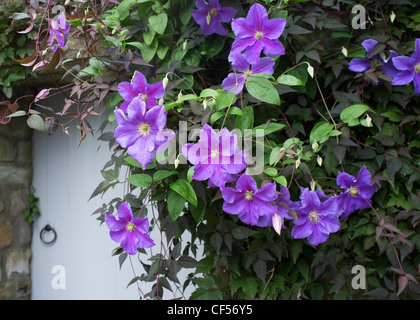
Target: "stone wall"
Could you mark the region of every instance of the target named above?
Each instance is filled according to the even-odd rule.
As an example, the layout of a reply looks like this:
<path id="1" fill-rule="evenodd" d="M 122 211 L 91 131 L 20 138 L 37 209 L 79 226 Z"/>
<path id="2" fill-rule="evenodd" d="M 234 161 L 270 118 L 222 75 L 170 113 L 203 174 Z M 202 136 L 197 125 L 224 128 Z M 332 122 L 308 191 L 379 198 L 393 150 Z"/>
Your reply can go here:
<path id="1" fill-rule="evenodd" d="M 0 300 L 8 300 L 29 299 L 31 290 L 30 271 L 32 228 L 24 217 L 24 213 L 29 207 L 28 199 L 31 191 L 32 171 L 32 154 L 31 131 L 26 124 L 25 118 L 14 118 L 8 125 L 0 125 Z"/>

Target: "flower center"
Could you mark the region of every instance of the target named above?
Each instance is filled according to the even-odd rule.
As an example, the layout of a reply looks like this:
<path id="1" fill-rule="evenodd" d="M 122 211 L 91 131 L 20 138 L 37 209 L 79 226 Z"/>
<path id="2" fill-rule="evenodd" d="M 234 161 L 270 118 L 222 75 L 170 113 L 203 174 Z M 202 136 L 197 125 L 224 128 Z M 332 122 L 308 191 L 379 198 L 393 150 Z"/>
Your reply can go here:
<path id="1" fill-rule="evenodd" d="M 210 10 L 209 13 L 210 16 L 214 16 L 218 15 L 218 12 L 216 8 L 214 8 Z"/>
<path id="2" fill-rule="evenodd" d="M 132 223 L 128 223 L 126 226 L 126 230 L 131 232 L 135 229 L 135 225 Z"/>
<path id="3" fill-rule="evenodd" d="M 142 95 L 142 99 L 145 103 L 147 101 L 148 97 L 146 95 Z"/>
<path id="4" fill-rule="evenodd" d="M 252 191 L 247 191 L 245 195 L 245 199 L 249 201 L 253 199 L 253 195 Z"/>
<path id="5" fill-rule="evenodd" d="M 245 74 L 243 74 L 246 79 L 250 78 L 252 74 L 250 70 L 247 71 L 243 73 Z"/>
<path id="6" fill-rule="evenodd" d="M 311 213 L 310 211 L 309 217 L 310 221 L 315 224 L 319 222 L 319 215 L 316 211 L 312 211 Z"/>
<path id="7" fill-rule="evenodd" d="M 220 153 L 216 150 L 215 150 L 211 152 L 211 159 L 213 159 L 218 158 L 219 154 Z"/>
<path id="8" fill-rule="evenodd" d="M 140 123 L 140 124 L 137 129 L 141 137 L 147 136 L 150 135 L 150 126 L 146 123 Z"/>
<path id="9" fill-rule="evenodd" d="M 256 39 L 262 39 L 263 35 L 261 32 L 257 31 L 254 36 Z"/>
<path id="10" fill-rule="evenodd" d="M 416 65 L 415 68 L 416 73 L 420 73 L 420 63 Z"/>
<path id="11" fill-rule="evenodd" d="M 353 187 L 349 189 L 350 195 L 355 198 L 358 196 L 359 192 L 360 191 L 356 188 Z"/>

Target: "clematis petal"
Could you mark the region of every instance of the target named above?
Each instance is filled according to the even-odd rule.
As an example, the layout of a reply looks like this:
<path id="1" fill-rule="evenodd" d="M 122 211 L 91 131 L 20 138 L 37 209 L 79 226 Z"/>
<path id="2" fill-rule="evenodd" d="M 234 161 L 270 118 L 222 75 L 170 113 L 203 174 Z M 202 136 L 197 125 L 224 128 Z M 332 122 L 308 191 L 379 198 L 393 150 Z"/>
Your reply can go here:
<path id="1" fill-rule="evenodd" d="M 410 57 L 403 56 L 399 56 L 392 59 L 394 65 L 398 70 L 403 71 L 413 71 L 414 69 L 415 63 L 416 63 L 414 58 Z"/>
<path id="2" fill-rule="evenodd" d="M 266 57 L 262 58 L 260 58 L 258 62 L 252 66 L 251 70 L 252 74 L 262 73 L 271 74 L 271 76 L 274 72 L 274 70 L 273 68 L 275 64 L 275 62 L 273 59 Z"/>
<path id="3" fill-rule="evenodd" d="M 354 72 L 363 72 L 371 68 L 372 64 L 372 61 L 364 58 L 353 58 L 349 63 L 348 67 L 350 68 L 348 69 Z"/>
<path id="4" fill-rule="evenodd" d="M 257 184 L 255 180 L 252 177 L 245 173 L 246 174 L 241 175 L 238 180 L 236 184 L 236 189 L 239 191 L 248 191 L 257 192 Z"/>
<path id="5" fill-rule="evenodd" d="M 252 36 L 253 37 L 245 37 L 241 38 L 237 37 L 234 41 L 231 48 L 231 53 L 238 52 L 240 52 L 246 49 L 247 48 L 252 47 L 256 45 L 257 40 L 256 38 Z M 229 56 L 229 61 L 231 61 L 231 56 Z M 249 63 L 253 63 L 248 59 Z"/>
<path id="6" fill-rule="evenodd" d="M 244 55 L 249 63 L 251 64 L 255 64 L 259 61 L 261 53 L 264 47 L 264 44 L 262 40 L 260 38 L 259 40 L 255 39 L 256 40 L 252 46 L 249 46 L 244 49 Z"/>
<path id="7" fill-rule="evenodd" d="M 149 230 L 149 220 L 146 218 L 137 217 L 132 220 L 132 222 L 135 226 L 136 227 L 135 230 L 138 230 L 143 233 L 147 233 Z"/>
<path id="8" fill-rule="evenodd" d="M 123 202 L 118 208 L 118 219 L 125 222 L 130 222 L 133 218 L 133 216 L 131 208 L 127 202 Z"/>
<path id="9" fill-rule="evenodd" d="M 264 185 L 256 192 L 256 197 L 261 200 L 267 202 L 271 202 L 275 200 L 276 194 L 276 184 L 274 183 L 268 183 Z"/>
<path id="10" fill-rule="evenodd" d="M 394 85 L 405 85 L 413 81 L 413 80 L 415 76 L 415 71 L 408 70 L 406 71 L 401 71 L 394 75 L 394 76 L 393 80 L 391 84 Z M 394 61 L 396 58 L 392 61 L 394 62 Z M 398 57 L 397 58 L 401 58 L 399 57 Z"/>
<path id="11" fill-rule="evenodd" d="M 145 77 L 141 72 L 137 71 L 136 70 L 133 76 L 132 81 L 133 90 L 138 94 L 146 95 L 147 93 L 147 81 Z"/>
<path id="12" fill-rule="evenodd" d="M 366 56 L 367 58 L 370 54 L 373 48 L 373 47 L 379 42 L 373 39 L 366 39 L 368 40 L 364 40 L 361 44 L 365 49 L 367 53 L 366 52 Z"/>
<path id="13" fill-rule="evenodd" d="M 263 39 L 262 37 L 263 47 L 263 51 L 265 55 L 270 55 L 274 56 L 283 55 L 285 54 L 285 50 L 283 45 L 279 40 L 275 39 L 269 39 L 264 37 Z"/>
<path id="14" fill-rule="evenodd" d="M 309 219 L 306 219 L 304 223 L 300 225 L 297 225 L 295 224 L 291 231 L 291 236 L 296 239 L 301 239 L 309 237 L 313 232 L 313 228 L 311 223 Z"/>
<path id="15" fill-rule="evenodd" d="M 163 82 L 161 81 L 154 84 L 148 85 L 146 91 L 147 97 L 150 98 L 157 100 L 163 97 L 165 93 L 165 90 L 163 86 Z"/>
<path id="16" fill-rule="evenodd" d="M 151 164 L 153 163 L 153 159 L 155 155 L 155 152 L 153 152 L 155 147 L 154 143 L 151 138 L 140 137 L 136 142 L 136 143 L 127 148 L 127 153 L 140 164 L 142 165 L 143 170 L 145 170 L 147 165 Z"/>
<path id="17" fill-rule="evenodd" d="M 315 246 L 316 246 L 325 242 L 328 240 L 329 234 L 324 233 L 320 231 L 319 225 L 315 225 L 313 228 L 313 232 L 312 233 L 308 238 L 309 243 Z"/>
<path id="18" fill-rule="evenodd" d="M 149 235 L 135 231 L 133 232 L 136 232 L 136 237 L 137 243 L 136 241 L 136 246 L 142 248 L 149 248 L 154 246 L 155 244 L 153 240 Z"/>
<path id="19" fill-rule="evenodd" d="M 163 105 L 158 105 L 148 110 L 145 116 L 145 119 L 147 123 L 148 123 L 152 130 L 159 131 L 163 129 L 165 127 L 166 123 L 167 112 L 164 107 Z"/>
<path id="20" fill-rule="evenodd" d="M 233 20 L 231 24 L 232 30 L 236 36 L 236 39 L 241 38 L 253 38 L 257 30 L 256 31 L 255 25 L 254 25 L 250 23 L 244 18 L 238 18 Z"/>
<path id="21" fill-rule="evenodd" d="M 137 252 L 137 239 L 135 236 L 134 232 L 130 232 L 129 231 L 125 232 L 121 240 L 120 246 L 121 244 L 121 246 L 127 254 L 131 255 L 135 255 Z"/>
<path id="22" fill-rule="evenodd" d="M 417 95 L 420 95 L 420 74 L 418 73 L 416 73 L 413 79 L 414 84 L 415 92 Z"/>
<path id="23" fill-rule="evenodd" d="M 227 7 L 220 7 L 222 8 L 218 9 L 218 13 L 221 21 L 226 23 L 229 22 L 235 17 L 237 10 L 233 8 Z"/>
<path id="24" fill-rule="evenodd" d="M 347 173 L 343 172 L 338 172 L 338 174 L 336 180 L 337 185 L 345 189 L 350 189 L 356 182 L 356 178 L 353 176 Z"/>
<path id="25" fill-rule="evenodd" d="M 321 203 L 319 198 L 316 192 L 314 191 L 309 190 L 308 188 L 304 188 L 301 192 L 300 197 L 301 203 L 303 208 L 309 212 L 312 211 L 316 210 L 320 207 Z"/>
<path id="26" fill-rule="evenodd" d="M 412 58 L 414 58 L 416 64 L 419 64 L 420 62 L 420 38 L 417 38 L 415 41 L 414 49 L 415 51 L 413 55 L 412 54 Z"/>
<path id="27" fill-rule="evenodd" d="M 280 37 L 284 30 L 286 25 L 286 20 L 284 19 L 279 18 L 276 18 L 269 20 L 264 23 L 264 27 L 262 31 L 265 38 L 272 39 L 277 39 Z"/>
<path id="28" fill-rule="evenodd" d="M 231 56 L 231 60 L 233 69 L 239 72 L 244 73 L 250 70 L 250 64 L 243 55 L 239 52 L 233 52 Z"/>
<path id="29" fill-rule="evenodd" d="M 231 73 L 222 81 L 222 86 L 225 91 L 234 93 L 236 95 L 243 91 L 245 80 L 244 76 L 241 74 Z"/>
<path id="30" fill-rule="evenodd" d="M 137 94 L 133 88 L 132 84 L 128 82 L 122 82 L 118 84 L 118 91 L 121 96 L 122 97 L 127 101 L 131 101 L 133 98 L 137 96 Z"/>
<path id="31" fill-rule="evenodd" d="M 252 5 L 247 15 L 247 20 L 254 25 L 256 30 L 261 32 L 263 29 L 264 24 L 268 21 L 268 15 L 266 10 L 264 6 L 261 5 L 256 3 L 257 4 Z"/>

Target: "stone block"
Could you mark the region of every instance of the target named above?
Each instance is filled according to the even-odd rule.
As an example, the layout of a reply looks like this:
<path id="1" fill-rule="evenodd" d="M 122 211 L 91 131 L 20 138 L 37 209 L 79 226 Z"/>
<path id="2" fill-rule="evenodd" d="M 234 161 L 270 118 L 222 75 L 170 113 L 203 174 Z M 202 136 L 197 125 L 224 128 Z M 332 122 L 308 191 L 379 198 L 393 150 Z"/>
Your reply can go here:
<path id="1" fill-rule="evenodd" d="M 12 143 L 6 139 L 0 137 L 0 161 L 11 162 L 9 161 L 14 161 L 16 154 L 16 149 Z"/>
<path id="2" fill-rule="evenodd" d="M 13 242 L 13 226 L 11 225 L 0 225 L 0 248 L 4 248 L 10 246 Z"/>
<path id="3" fill-rule="evenodd" d="M 0 166 L 0 180 L 2 184 L 20 184 L 27 185 L 29 186 L 32 180 L 32 168 L 17 168 L 13 166 L 1 165 Z"/>
<path id="4" fill-rule="evenodd" d="M 31 252 L 28 250 L 24 250 L 26 251 L 13 251 L 9 253 L 6 259 L 6 265 L 5 269 L 7 276 L 7 278 L 11 278 L 13 276 L 19 276 L 29 274 L 30 270 L 30 264 L 29 264 L 31 256 Z"/>

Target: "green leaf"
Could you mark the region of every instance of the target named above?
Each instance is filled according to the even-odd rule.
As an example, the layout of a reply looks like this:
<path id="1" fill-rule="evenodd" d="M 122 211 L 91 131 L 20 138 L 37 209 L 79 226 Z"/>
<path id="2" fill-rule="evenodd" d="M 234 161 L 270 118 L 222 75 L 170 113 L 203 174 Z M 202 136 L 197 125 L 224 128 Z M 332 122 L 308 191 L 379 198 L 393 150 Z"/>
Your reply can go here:
<path id="1" fill-rule="evenodd" d="M 271 82 L 267 80 L 259 79 L 254 79 L 247 82 L 246 87 L 248 91 L 254 98 L 270 104 L 272 104 L 280 106 L 281 103 L 279 93 Z"/>
<path id="2" fill-rule="evenodd" d="M 197 223 L 201 222 L 205 214 L 206 208 L 206 206 L 203 200 L 199 199 L 198 200 L 198 204 L 192 208 L 191 209 L 192 216 L 195 222 Z"/>
<path id="3" fill-rule="evenodd" d="M 170 190 L 168 194 L 168 198 L 167 202 L 168 206 L 168 210 L 169 214 L 173 221 L 176 221 L 179 216 L 184 209 L 185 205 L 186 202 L 184 198 L 177 193 L 172 190 Z"/>
<path id="4" fill-rule="evenodd" d="M 238 117 L 236 118 L 235 127 L 239 129 L 242 133 L 247 129 L 252 129 L 254 122 L 254 112 L 252 106 L 247 106 L 242 109 L 243 112 L 242 117 Z"/>
<path id="5" fill-rule="evenodd" d="M 310 134 L 310 140 L 312 141 L 314 140 L 320 142 L 318 141 L 324 142 L 328 139 L 329 135 L 334 128 L 334 125 L 331 124 L 325 121 L 321 121 L 315 125 Z"/>
<path id="6" fill-rule="evenodd" d="M 302 274 L 306 281 L 308 281 L 309 269 L 308 263 L 304 260 L 303 259 L 299 259 L 297 266 L 300 273 Z"/>
<path id="7" fill-rule="evenodd" d="M 164 32 L 166 28 L 168 21 L 168 15 L 167 17 L 166 13 L 163 12 L 158 15 L 150 16 L 148 20 L 151 27 L 151 28 L 159 34 L 162 35 Z"/>
<path id="8" fill-rule="evenodd" d="M 45 132 L 46 130 L 44 121 L 42 117 L 36 114 L 32 114 L 27 120 L 27 125 L 31 128 L 38 131 Z"/>
<path id="9" fill-rule="evenodd" d="M 153 181 L 151 176 L 146 174 L 135 174 L 128 177 L 127 180 L 129 183 L 136 187 L 143 188 L 148 187 L 151 185 Z"/>
<path id="10" fill-rule="evenodd" d="M 293 261 L 296 264 L 297 259 L 301 252 L 302 251 L 303 243 L 302 241 L 292 241 L 289 247 L 289 251 Z"/>
<path id="11" fill-rule="evenodd" d="M 238 226 L 239 227 L 235 227 L 232 231 L 232 235 L 234 238 L 239 240 L 244 239 L 257 233 L 257 232 L 253 230 L 246 227 Z"/>
<path id="12" fill-rule="evenodd" d="M 157 38 L 154 38 L 153 43 L 152 41 L 151 45 L 142 44 L 141 49 L 140 47 L 141 53 L 143 58 L 147 63 L 151 61 L 155 55 L 157 50 L 158 45 L 158 41 Z"/>
<path id="13" fill-rule="evenodd" d="M 279 160 L 282 149 L 281 147 L 276 147 L 271 151 L 270 155 L 269 162 L 270 165 L 273 165 Z"/>
<path id="14" fill-rule="evenodd" d="M 154 181 L 159 181 L 164 179 L 170 176 L 174 175 L 178 173 L 176 170 L 159 170 L 154 173 L 153 178 Z"/>
<path id="15" fill-rule="evenodd" d="M 221 111 L 219 111 L 214 113 L 213 113 L 210 118 L 210 123 L 212 124 L 221 118 L 225 115 L 225 113 Z"/>
<path id="16" fill-rule="evenodd" d="M 279 176 L 272 179 L 281 185 L 285 187 L 288 187 L 287 180 L 284 176 Z"/>
<path id="17" fill-rule="evenodd" d="M 129 11 L 132 4 L 133 0 L 123 0 L 117 7 L 117 11 L 119 19 L 121 20 L 125 20 L 129 15 Z"/>
<path id="18" fill-rule="evenodd" d="M 272 177 L 276 176 L 278 172 L 277 169 L 273 168 L 266 168 L 265 170 L 264 168 L 264 173 L 265 173 L 270 176 Z"/>
<path id="19" fill-rule="evenodd" d="M 236 102 L 236 95 L 230 92 L 227 92 L 223 90 L 218 90 L 218 94 L 215 98 L 216 108 L 217 111 L 219 111 L 232 105 Z"/>
<path id="20" fill-rule="evenodd" d="M 290 75 L 282 75 L 277 79 L 276 83 L 279 83 L 284 85 L 293 86 L 301 86 L 305 84 L 298 78 L 294 76 Z"/>
<path id="21" fill-rule="evenodd" d="M 352 120 L 357 119 L 363 114 L 369 110 L 371 109 L 366 105 L 359 104 L 355 104 L 346 108 L 341 112 L 340 116 L 341 120 L 345 123 L 350 123 Z"/>
<path id="22" fill-rule="evenodd" d="M 254 137 L 259 136 L 264 136 L 276 131 L 283 129 L 286 125 L 279 123 L 278 123 L 271 122 L 267 124 L 263 124 L 258 126 L 253 129 L 253 135 Z M 259 131 L 261 130 L 265 130 L 263 132 Z"/>
<path id="23" fill-rule="evenodd" d="M 197 206 L 197 197 L 195 192 L 190 183 L 183 179 L 178 179 L 178 180 L 170 184 L 170 188 L 176 192 L 183 197 L 183 198 L 194 206 Z"/>
<path id="24" fill-rule="evenodd" d="M 140 164 L 130 156 L 124 158 L 124 161 L 131 166 L 138 168 L 142 168 L 142 165 Z"/>
<path id="25" fill-rule="evenodd" d="M 210 89 L 205 89 L 200 93 L 200 97 L 215 97 L 219 94 L 216 90 Z"/>

